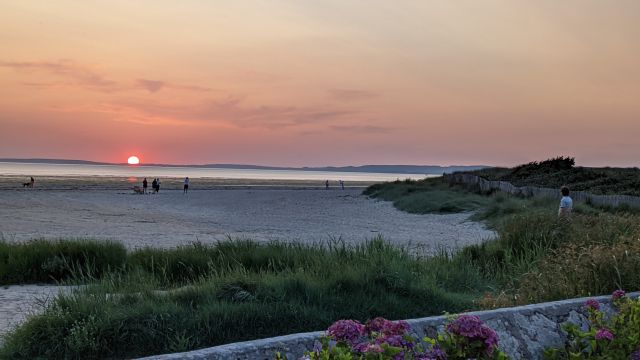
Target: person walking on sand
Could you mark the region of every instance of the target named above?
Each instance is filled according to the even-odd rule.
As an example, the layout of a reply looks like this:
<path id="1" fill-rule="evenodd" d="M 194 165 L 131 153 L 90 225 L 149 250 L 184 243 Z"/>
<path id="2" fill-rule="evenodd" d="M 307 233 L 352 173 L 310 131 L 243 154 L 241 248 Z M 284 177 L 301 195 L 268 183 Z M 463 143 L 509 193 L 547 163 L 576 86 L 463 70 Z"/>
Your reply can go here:
<path id="1" fill-rule="evenodd" d="M 156 192 L 159 193 L 161 183 L 159 178 L 157 178 L 156 181 Z"/>
<path id="2" fill-rule="evenodd" d="M 152 188 L 154 193 L 158 192 L 157 191 L 157 180 L 155 177 L 152 182 Z"/>
<path id="3" fill-rule="evenodd" d="M 183 190 L 183 194 L 186 194 L 188 192 L 189 184 L 189 177 L 185 177 L 184 182 Z"/>
<path id="4" fill-rule="evenodd" d="M 570 192 L 568 187 L 562 185 L 561 190 L 562 197 L 561 199 L 558 214 L 558 216 L 567 216 L 571 215 L 573 207 L 573 201 L 571 197 L 569 196 Z"/>
<path id="5" fill-rule="evenodd" d="M 345 190 L 344 183 L 344 181 L 343 180 L 339 180 L 340 186 L 341 186 L 341 190 Z"/>
<path id="6" fill-rule="evenodd" d="M 146 193 L 148 185 L 148 182 L 146 176 L 143 180 L 142 185 L 143 183 L 143 194 Z"/>
<path id="7" fill-rule="evenodd" d="M 326 180 L 325 183 L 325 189 L 328 190 L 329 188 L 329 180 Z"/>

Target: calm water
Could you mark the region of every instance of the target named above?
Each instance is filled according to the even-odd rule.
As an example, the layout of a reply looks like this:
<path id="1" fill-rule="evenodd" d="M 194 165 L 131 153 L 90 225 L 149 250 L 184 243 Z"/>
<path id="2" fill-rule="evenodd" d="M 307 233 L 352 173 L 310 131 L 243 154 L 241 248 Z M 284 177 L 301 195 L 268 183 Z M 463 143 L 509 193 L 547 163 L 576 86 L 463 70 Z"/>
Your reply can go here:
<path id="1" fill-rule="evenodd" d="M 146 166 L 111 165 L 42 164 L 38 163 L 14 163 L 0 162 L 0 175 L 45 176 L 114 176 L 118 177 L 181 178 L 187 176 L 191 178 L 202 178 L 280 180 L 336 180 L 340 179 L 346 181 L 390 181 L 398 179 L 422 179 L 428 175 L 422 174 L 365 173 L 291 170 L 230 169 L 212 168 L 168 167 Z"/>

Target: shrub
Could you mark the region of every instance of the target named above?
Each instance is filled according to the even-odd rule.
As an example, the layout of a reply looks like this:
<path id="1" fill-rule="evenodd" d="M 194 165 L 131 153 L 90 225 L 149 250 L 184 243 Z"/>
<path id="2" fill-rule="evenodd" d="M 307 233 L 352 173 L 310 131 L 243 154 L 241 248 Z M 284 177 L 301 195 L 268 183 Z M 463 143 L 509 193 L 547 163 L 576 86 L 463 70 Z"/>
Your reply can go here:
<path id="1" fill-rule="evenodd" d="M 624 291 L 616 290 L 612 295 L 612 302 L 617 311 L 615 315 L 609 318 L 600 310 L 600 306 L 597 301 L 591 299 L 585 304 L 585 308 L 588 313 L 589 327 L 586 331 L 582 331 L 577 325 L 570 323 L 564 326 L 568 336 L 565 348 L 553 348 L 545 350 L 545 359 L 636 359 L 640 354 L 640 297 L 634 300 L 626 296 Z"/>
<path id="2" fill-rule="evenodd" d="M 505 353 L 498 348 L 498 335 L 478 318 L 470 315 L 463 315 L 452 318 L 450 323 L 446 325 L 444 333 L 439 335 L 436 339 L 429 338 L 419 339 L 412 335 L 410 325 L 404 321 L 390 321 L 380 317 L 369 321 L 364 325 L 357 321 L 351 320 L 340 320 L 331 325 L 324 336 L 311 352 L 307 352 L 302 359 L 313 360 L 363 359 L 398 360 L 408 359 L 423 360 L 464 360 L 472 358 L 480 360 L 487 359 L 508 359 Z M 287 359 L 280 354 L 276 354 L 276 359 Z"/>

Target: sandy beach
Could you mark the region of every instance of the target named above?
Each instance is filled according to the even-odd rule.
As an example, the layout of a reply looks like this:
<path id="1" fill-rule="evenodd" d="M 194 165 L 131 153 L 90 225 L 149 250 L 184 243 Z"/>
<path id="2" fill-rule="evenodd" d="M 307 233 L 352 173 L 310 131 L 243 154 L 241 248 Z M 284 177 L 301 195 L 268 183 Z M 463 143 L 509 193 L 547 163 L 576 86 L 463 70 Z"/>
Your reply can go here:
<path id="1" fill-rule="evenodd" d="M 396 210 L 391 203 L 373 200 L 361 195 L 362 188 L 320 190 L 316 189 L 256 187 L 206 190 L 193 190 L 185 195 L 179 190 L 161 190 L 160 194 L 136 195 L 129 190 L 38 190 L 0 191 L 0 231 L 6 241 L 19 241 L 37 238 L 91 238 L 120 240 L 129 248 L 149 246 L 170 247 L 197 241 L 207 243 L 230 238 L 242 238 L 264 241 L 276 240 L 309 243 L 338 239 L 351 243 L 357 243 L 379 235 L 396 244 L 416 246 L 430 251 L 445 247 L 450 249 L 481 241 L 493 235 L 480 224 L 467 221 L 468 214 L 438 215 L 413 215 Z"/>
<path id="2" fill-rule="evenodd" d="M 280 241 L 312 243 L 336 239 L 355 244 L 380 235 L 389 241 L 427 254 L 442 248 L 454 249 L 489 238 L 494 234 L 482 225 L 468 220 L 469 214 L 435 215 L 418 215 L 405 213 L 395 209 L 391 203 L 374 200 L 362 195 L 362 187 L 324 189 L 309 183 L 272 183 L 249 186 L 245 183 L 222 184 L 214 181 L 183 194 L 181 190 L 162 190 L 159 194 L 137 195 L 117 181 L 110 180 L 90 179 L 82 183 L 57 178 L 58 185 L 41 186 L 34 189 L 0 189 L 0 231 L 5 241 L 22 241 L 37 238 L 90 238 L 119 240 L 129 248 L 150 247 L 172 247 L 197 241 L 209 243 L 230 238 L 252 239 L 258 241 Z M 0 336 L 24 319 L 25 315 L 38 309 L 36 305 L 57 292 L 57 286 L 11 286 L 0 291 Z M 0 184 L 8 185 L 6 178 Z M 75 184 L 64 188 L 63 184 Z"/>

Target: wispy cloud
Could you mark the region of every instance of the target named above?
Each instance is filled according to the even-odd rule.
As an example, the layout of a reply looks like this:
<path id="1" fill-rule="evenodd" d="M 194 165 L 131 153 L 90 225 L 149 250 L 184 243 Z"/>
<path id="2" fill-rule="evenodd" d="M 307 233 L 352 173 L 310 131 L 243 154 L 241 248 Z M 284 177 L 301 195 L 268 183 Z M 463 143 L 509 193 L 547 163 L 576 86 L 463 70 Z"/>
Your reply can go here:
<path id="1" fill-rule="evenodd" d="M 384 134 L 389 133 L 395 131 L 395 128 L 375 126 L 371 125 L 332 125 L 331 128 L 336 131 L 343 132 L 363 134 Z"/>
<path id="2" fill-rule="evenodd" d="M 80 64 L 70 60 L 63 59 L 56 61 L 0 61 L 0 67 L 10 68 L 17 71 L 30 72 L 45 72 L 71 81 L 70 83 L 50 82 L 22 82 L 23 85 L 33 87 L 46 88 L 72 85 L 95 91 L 106 92 L 112 92 L 132 90 L 145 90 L 151 93 L 155 93 L 163 89 L 169 89 L 185 91 L 206 92 L 212 92 L 211 88 L 194 85 L 177 84 L 161 80 L 155 80 L 140 78 L 134 81 L 133 85 L 129 85 L 112 80 L 97 70 L 85 65 Z"/>
<path id="3" fill-rule="evenodd" d="M 137 79 L 135 83 L 135 87 L 144 89 L 151 93 L 157 92 L 163 89 L 171 89 L 187 91 L 202 92 L 210 92 L 213 90 L 210 88 L 193 85 L 189 85 L 177 84 L 159 80 L 141 79 Z"/>
<path id="4" fill-rule="evenodd" d="M 369 99 L 378 96 L 378 94 L 370 91 L 365 90 L 349 89 L 331 89 L 327 91 L 332 99 L 345 102 L 352 101 Z"/>
<path id="5" fill-rule="evenodd" d="M 276 129 L 311 126 L 317 125 L 328 126 L 358 113 L 352 110 L 328 108 L 324 106 L 272 106 L 268 105 L 254 106 L 246 104 L 244 97 L 234 96 L 228 96 L 217 99 L 210 99 L 202 102 L 189 104 L 169 104 L 131 99 L 127 98 L 101 104 L 93 107 L 93 111 L 103 113 L 110 113 L 119 119 L 126 119 L 130 117 L 132 121 L 149 123 L 161 119 L 163 123 L 176 125 L 180 124 L 201 125 L 223 125 L 244 128 L 257 128 Z"/>
<path id="6" fill-rule="evenodd" d="M 0 67 L 4 67 L 13 69 L 17 71 L 25 71 L 29 72 L 36 71 L 42 71 L 66 78 L 72 80 L 74 84 L 94 90 L 98 91 L 111 92 L 119 89 L 118 84 L 114 81 L 108 79 L 98 72 L 88 67 L 76 63 L 70 60 L 59 60 L 54 62 L 43 61 L 37 62 L 30 62 L 26 61 L 20 62 L 0 61 Z"/>
<path id="7" fill-rule="evenodd" d="M 156 80 L 140 79 L 136 80 L 136 85 L 143 88 L 152 93 L 154 93 L 160 90 L 165 86 L 165 82 Z"/>
<path id="8" fill-rule="evenodd" d="M 205 120 L 218 120 L 225 121 L 240 127 L 280 128 L 316 124 L 330 123 L 335 120 L 346 116 L 355 114 L 355 111 L 342 109 L 329 109 L 323 106 L 274 106 L 266 105 L 256 106 L 246 105 L 243 97 L 236 97 L 230 96 L 221 100 L 210 100 L 198 106 L 185 109 L 185 116 Z"/>

